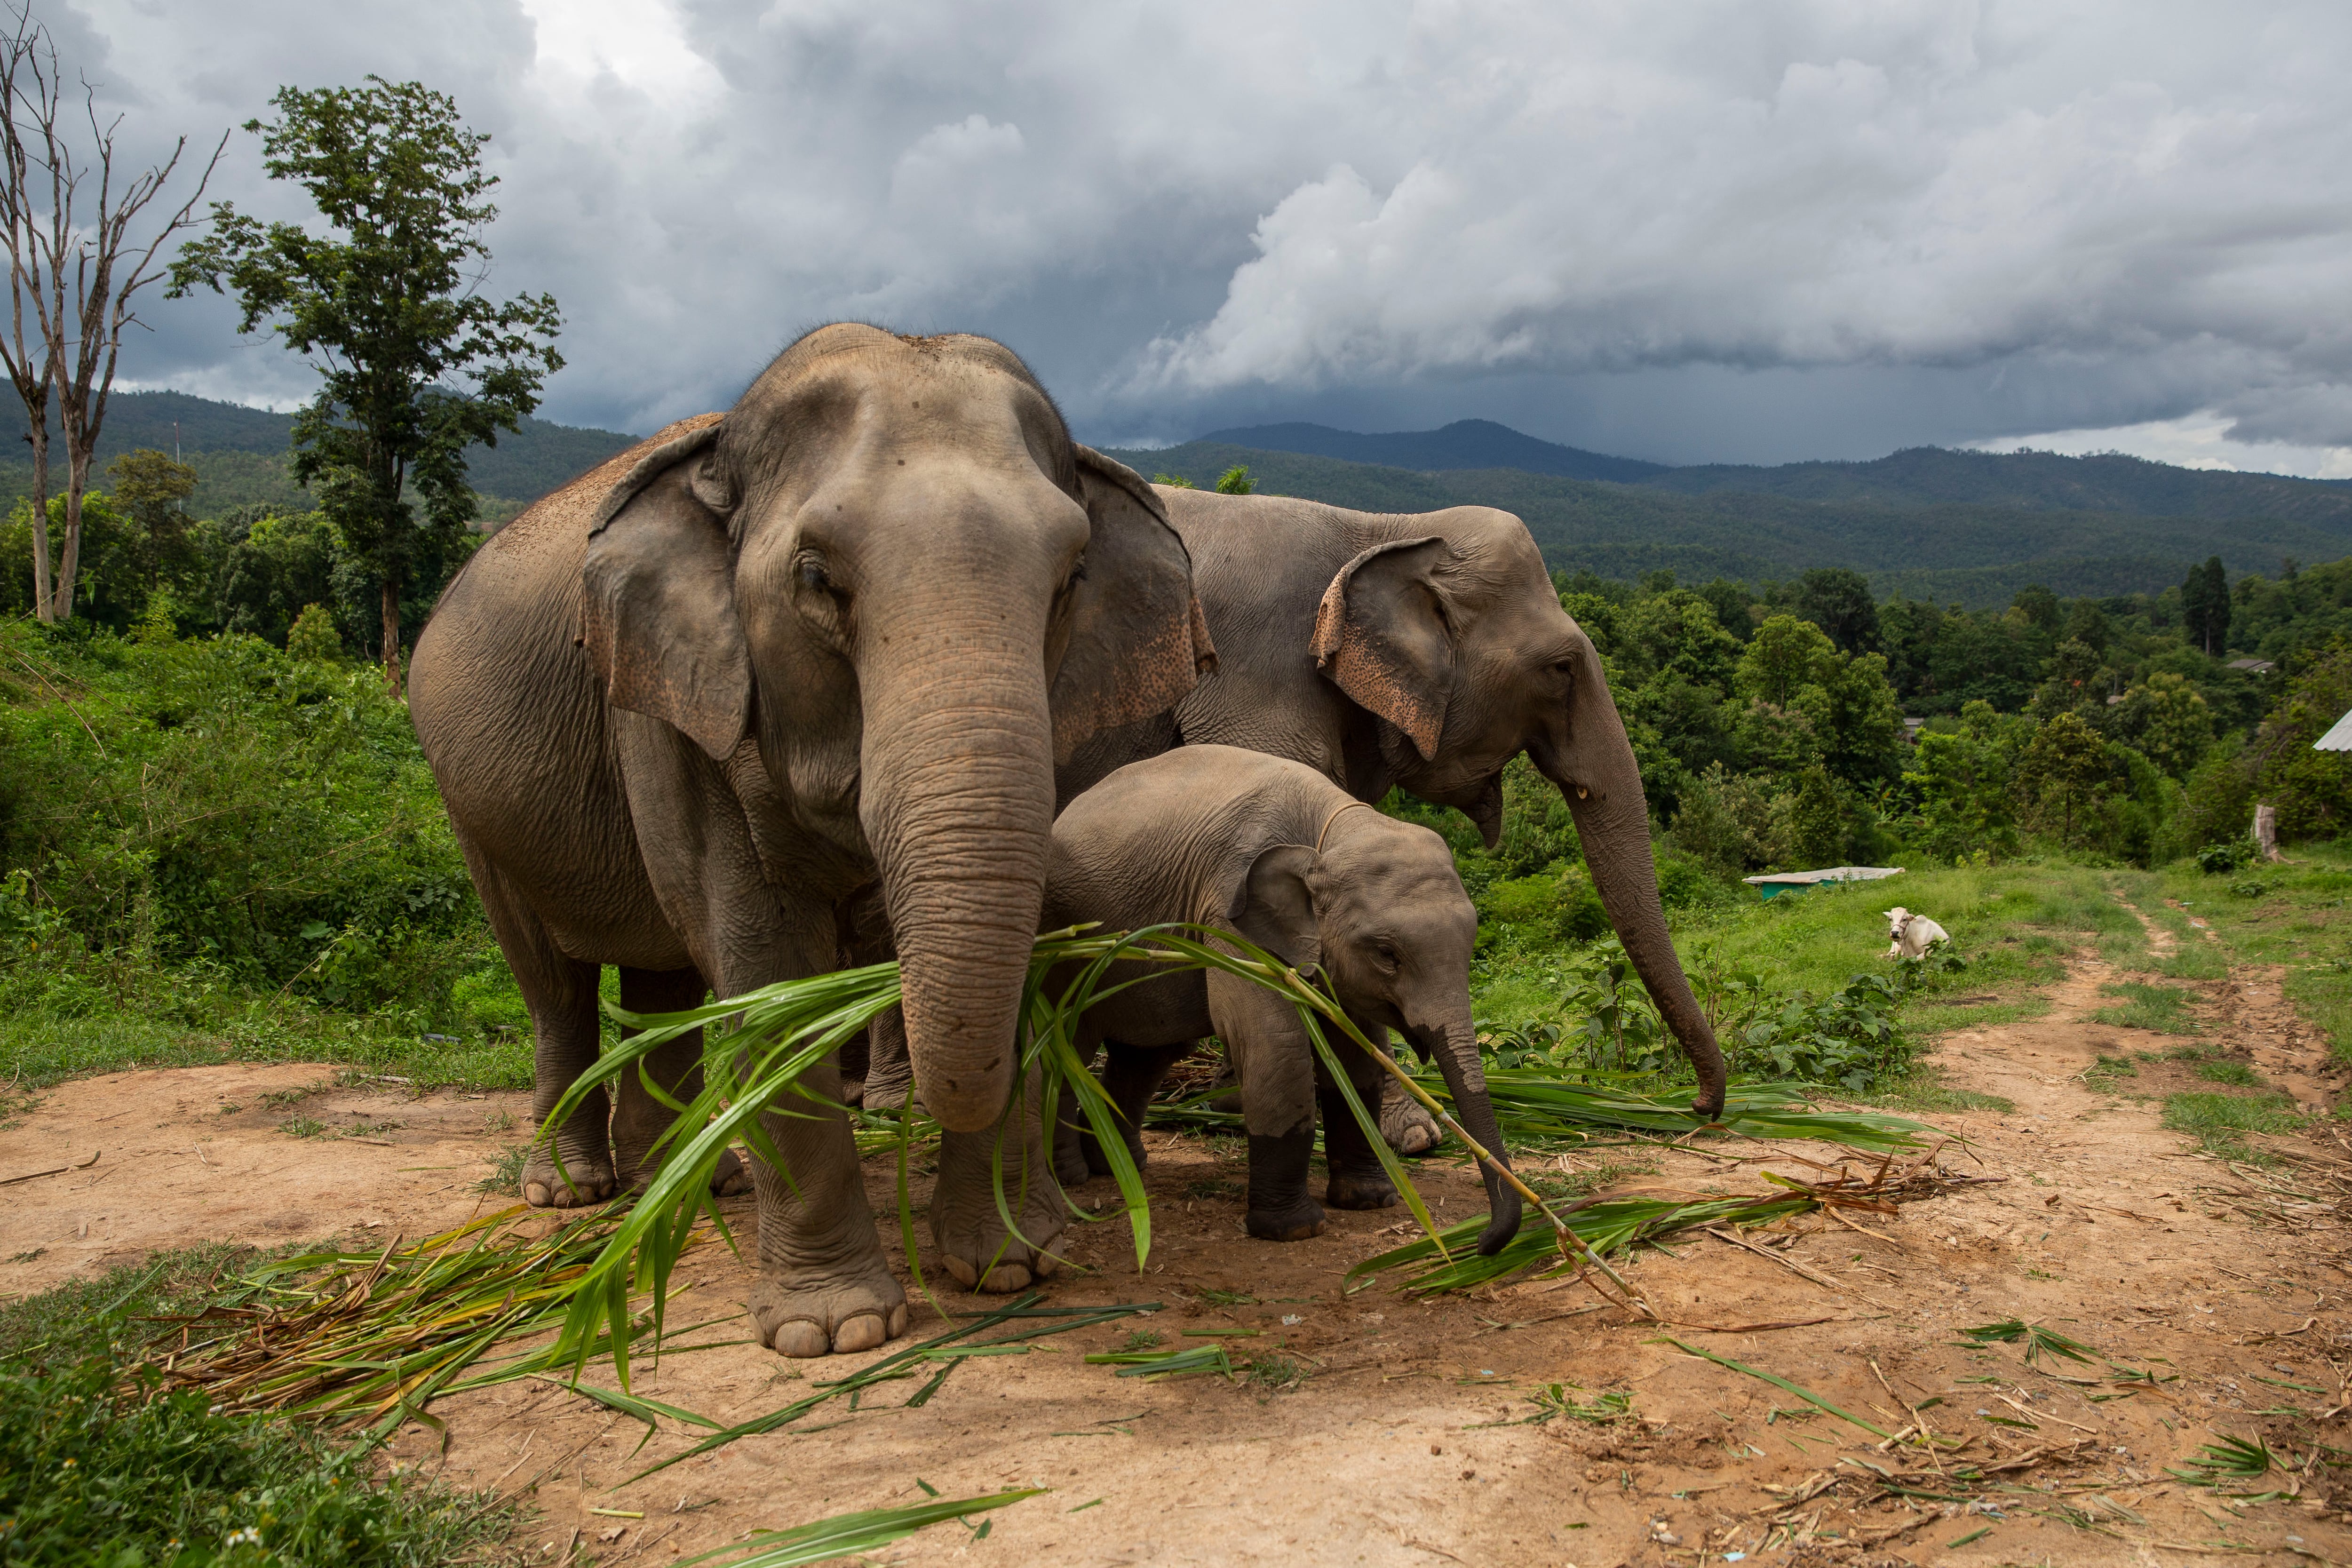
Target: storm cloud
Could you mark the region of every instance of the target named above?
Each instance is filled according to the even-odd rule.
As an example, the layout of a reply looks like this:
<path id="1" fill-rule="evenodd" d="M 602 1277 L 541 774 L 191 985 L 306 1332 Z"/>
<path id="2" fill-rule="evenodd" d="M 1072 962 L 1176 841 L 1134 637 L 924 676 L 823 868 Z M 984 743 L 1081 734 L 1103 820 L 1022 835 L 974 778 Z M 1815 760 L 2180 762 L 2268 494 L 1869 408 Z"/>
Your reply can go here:
<path id="1" fill-rule="evenodd" d="M 728 401 L 775 348 L 807 325 L 841 316 L 995 333 L 1026 355 L 1094 439 L 1173 438 L 1258 417 L 1314 417 L 1370 429 L 1483 415 L 1552 438 L 1672 461 L 1875 455 L 1893 447 L 2199 421 L 2228 442 L 2352 447 L 2352 117 L 2341 112 L 2352 19 L 2341 6 L 1697 1 L 1687 4 L 1013 4 L 439 0 L 434 5 L 92 2 L 44 14 L 136 137 L 205 136 L 263 112 L 276 87 L 413 77 L 455 94 L 502 177 L 494 289 L 555 292 L 569 319 L 550 416 L 633 429 Z M 280 404 L 308 389 L 301 370 L 210 301 L 151 303 L 130 371 L 142 383 Z M 299 202 L 261 178 L 257 138 L 236 133 L 215 186 L 245 209 L 299 216 Z"/>

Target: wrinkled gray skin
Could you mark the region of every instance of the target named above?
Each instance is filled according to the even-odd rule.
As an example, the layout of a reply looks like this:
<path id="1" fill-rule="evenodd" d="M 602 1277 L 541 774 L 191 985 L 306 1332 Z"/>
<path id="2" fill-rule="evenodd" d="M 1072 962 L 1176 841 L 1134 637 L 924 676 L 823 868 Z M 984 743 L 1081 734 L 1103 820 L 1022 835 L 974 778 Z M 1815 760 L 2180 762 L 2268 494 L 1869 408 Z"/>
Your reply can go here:
<path id="1" fill-rule="evenodd" d="M 1498 1157 L 1504 1151 L 1481 1068 L 1467 984 L 1477 919 L 1444 841 L 1427 829 L 1381 816 L 1303 764 L 1228 746 L 1188 746 L 1119 769 L 1070 803 L 1054 823 L 1044 918 L 1049 929 L 1092 921 L 1111 931 L 1189 921 L 1240 934 L 1304 973 L 1321 965 L 1346 1013 L 1377 1046 L 1393 1027 L 1440 1065 L 1465 1130 Z M 1076 1043 L 1083 1060 L 1106 1047 L 1105 1089 L 1125 1121 L 1129 1153 L 1143 1163 L 1139 1131 L 1146 1105 L 1169 1065 L 1206 1034 L 1222 1037 L 1236 1068 L 1249 1145 L 1248 1234 L 1284 1242 L 1319 1234 L 1326 1215 L 1307 1190 L 1319 1100 L 1328 1170 L 1324 1203 L 1347 1210 L 1387 1207 L 1400 1199 L 1290 1004 L 1254 984 L 1214 971 L 1160 976 L 1115 994 L 1087 1013 Z M 1490 1256 L 1516 1233 L 1521 1213 L 1517 1191 L 1486 1170 L 1492 1217 L 1480 1246 Z M 1386 1071 L 1335 1031 L 1332 1040 L 1363 1103 L 1375 1105 Z M 1088 1173 L 1066 1145 L 1064 1179 L 1083 1181 Z M 1085 1162 L 1108 1173 L 1098 1148 Z"/>
<path id="2" fill-rule="evenodd" d="M 1316 769 L 1359 800 L 1377 802 L 1393 786 L 1469 815 L 1491 848 L 1501 833 L 1503 765 L 1523 751 L 1566 797 L 1604 907 L 1643 982 L 1698 1071 L 1701 1112 L 1719 1114 L 1725 1090 L 1725 1063 L 1674 951 L 1657 893 L 1641 776 L 1591 642 L 1560 605 L 1535 542 L 1513 514 L 1469 506 L 1421 515 L 1361 514 L 1301 500 L 1161 489 L 1172 521 L 1191 550 L 1198 594 L 1221 665 L 1169 714 L 1093 739 L 1056 772 L 1058 796 L 1066 803 L 1122 764 L 1183 744 L 1220 743 L 1290 758 Z"/>
<path id="3" fill-rule="evenodd" d="M 410 710 L 489 919 L 533 1016 L 539 1115 L 596 1058 L 598 966 L 617 963 L 630 1005 L 668 1005 L 834 969 L 844 940 L 838 913 L 876 889 L 905 965 L 905 1018 L 916 1082 L 949 1133 L 931 1222 L 950 1271 L 1007 1290 L 1051 1270 L 1060 1200 L 1040 1190 L 1009 1242 L 984 1177 L 999 1117 L 1017 1108 L 1009 1046 L 1040 909 L 1055 758 L 1093 731 L 1162 710 L 1189 690 L 1208 655 L 1182 548 L 1152 492 L 1126 469 L 1075 445 L 1049 399 L 1014 355 L 979 337 L 903 339 L 867 326 L 830 326 L 786 349 L 728 414 L 682 422 L 538 503 L 485 543 L 445 594 L 411 660 Z M 877 1238 L 845 1116 L 766 1117 L 791 1175 L 755 1162 L 761 1277 L 750 1302 L 761 1339 L 789 1356 L 866 1349 L 904 1330 L 907 1309 Z M 570 1185 L 536 1155 L 522 1184 L 532 1202 L 583 1204 L 641 1181 L 660 1107 L 625 1080 L 609 1125 L 599 1100 L 556 1132 Z M 696 1046 L 683 1042 L 656 1066 L 677 1092 L 691 1093 Z M 838 1089 L 829 1063 L 803 1081 L 824 1098 Z"/>

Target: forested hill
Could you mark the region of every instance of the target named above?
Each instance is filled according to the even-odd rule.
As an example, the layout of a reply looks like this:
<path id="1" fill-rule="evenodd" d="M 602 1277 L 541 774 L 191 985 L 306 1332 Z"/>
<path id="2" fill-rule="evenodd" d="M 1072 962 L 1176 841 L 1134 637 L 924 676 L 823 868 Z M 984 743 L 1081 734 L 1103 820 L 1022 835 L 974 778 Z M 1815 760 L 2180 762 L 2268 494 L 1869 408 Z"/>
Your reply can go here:
<path id="1" fill-rule="evenodd" d="M 1352 462 L 1419 470 L 1509 468 L 1580 479 L 1637 482 L 1672 472 L 1665 465 L 1600 454 L 1545 441 L 1492 421 L 1474 419 L 1456 422 L 1433 431 L 1361 434 L 1304 422 L 1214 431 L 1200 437 L 1198 441 L 1338 458 Z"/>
<path id="2" fill-rule="evenodd" d="M 2310 563 L 2352 553 L 2352 487 L 2281 478 L 2188 470 L 2131 458 L 1974 454 L 1922 448 L 1870 463 L 1666 469 L 1636 483 L 1593 481 L 1510 468 L 1414 469 L 1204 439 L 1171 448 L 1114 454 L 1147 476 L 1167 472 L 1208 487 L 1233 465 L 1247 465 L 1260 489 L 1376 511 L 1418 511 L 1461 504 L 1496 505 L 1522 516 L 1552 566 L 1627 581 L 1668 567 L 1683 581 L 1782 579 L 1816 566 L 1848 566 L 1866 574 L 1877 592 L 1979 606 L 2003 604 L 2030 583 L 2074 596 L 2154 592 L 2179 584 L 2189 565 L 2218 553 L 2232 573 L 2277 573 L 2286 558 Z"/>
<path id="3" fill-rule="evenodd" d="M 258 502 L 296 503 L 301 493 L 283 471 L 293 416 L 172 391 L 116 393 L 109 400 L 92 483 L 103 488 L 102 469 L 116 455 L 145 447 L 172 453 L 175 445 L 201 476 L 200 489 L 190 504 L 200 516 L 222 507 Z M 628 435 L 526 419 L 519 434 L 503 436 L 496 447 L 473 447 L 467 455 L 469 479 L 479 494 L 510 503 L 526 503 L 640 439 Z M 0 459 L 0 480 L 11 497 L 29 492 L 31 465 L 23 453 L 21 436 L 8 459 Z M 53 488 L 62 481 L 62 445 L 52 413 Z"/>
<path id="4" fill-rule="evenodd" d="M 1195 442 L 1320 457 L 1424 472 L 1506 468 L 1572 479 L 1631 484 L 1688 494 L 1737 491 L 1904 507 L 1950 504 L 2227 518 L 2260 515 L 2304 519 L 2352 519 L 2352 482 L 2189 468 L 2118 454 L 2073 458 L 2044 452 L 1998 454 L 1936 447 L 1908 448 L 1872 461 L 1676 467 L 1600 454 L 1540 440 L 1491 421 L 1466 419 L 1433 431 L 1363 434 L 1298 422 L 1209 432 Z"/>

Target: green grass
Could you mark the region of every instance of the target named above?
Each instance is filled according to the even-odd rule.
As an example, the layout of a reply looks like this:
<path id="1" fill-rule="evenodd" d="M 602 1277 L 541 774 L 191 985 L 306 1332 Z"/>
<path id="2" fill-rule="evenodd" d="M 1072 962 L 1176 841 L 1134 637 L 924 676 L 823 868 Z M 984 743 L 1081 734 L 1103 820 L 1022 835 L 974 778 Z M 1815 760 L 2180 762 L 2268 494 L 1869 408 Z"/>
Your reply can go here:
<path id="1" fill-rule="evenodd" d="M 2200 1026 L 2184 1012 L 2191 994 L 2172 986 L 2154 985 L 2138 982 L 2123 982 L 2102 986 L 2102 994 L 2126 999 L 2124 1006 L 2101 1008 L 2091 1015 L 2093 1021 L 2113 1026 L 2131 1027 L 2174 1035 L 2200 1034 Z"/>
<path id="2" fill-rule="evenodd" d="M 2245 1063 L 2231 1058 L 2221 1058 L 2200 1062 L 2195 1068 L 2198 1077 L 2207 1081 L 2237 1087 L 2258 1088 L 2263 1086 L 2263 1079 Z"/>
<path id="3" fill-rule="evenodd" d="M 2301 1128 L 2304 1120 L 2294 1112 L 2292 1100 L 2283 1094 L 2243 1095 L 2207 1091 L 2185 1091 L 2166 1096 L 2160 1125 L 2196 1136 L 2202 1150 L 2228 1159 L 2268 1163 L 2268 1157 L 2245 1139 L 2247 1133 L 2286 1133 Z"/>
<path id="4" fill-rule="evenodd" d="M 519 1509 L 414 1478 L 379 1482 L 366 1456 L 284 1422 L 210 1414 L 204 1394 L 124 1397 L 119 1368 L 171 1329 L 155 1318 L 200 1310 L 260 1254 L 237 1245 L 212 1244 L 169 1252 L 0 1306 L 0 1558 L 27 1564 L 102 1563 L 113 1568 L 176 1563 L 345 1564 L 373 1567 L 520 1560 L 499 1547 L 521 1520 Z M 226 1545 L 231 1533 L 249 1530 L 257 1536 Z"/>
<path id="5" fill-rule="evenodd" d="M 236 1061 L 325 1063 L 408 1079 L 417 1089 L 452 1087 L 479 1091 L 528 1088 L 532 1080 L 528 1033 L 426 1040 L 425 1034 L 446 1034 L 421 1014 L 395 1007 L 359 1015 L 240 984 L 224 973 L 168 965 L 132 955 L 79 958 L 38 954 L 0 962 L 0 1074 L 14 1077 L 20 1089 L 38 1090 L 68 1079 L 140 1068 L 185 1068 Z"/>
<path id="6" fill-rule="evenodd" d="M 2221 960 L 2284 966 L 2285 992 L 2300 1015 L 2326 1035 L 2336 1058 L 2352 1063 L 2352 846 L 2305 844 L 2288 847 L 2286 863 L 2256 867 L 2237 875 L 2206 875 L 2187 861 L 2141 879 L 2188 907 L 2181 924 L 2190 916 L 2207 922 L 2218 942 L 2192 931 L 2184 935 L 2179 958 L 2210 966 Z M 2230 884 L 2250 878 L 2266 885 L 2263 897 L 2251 900 L 2231 894 Z M 2207 978 L 2221 971 L 2210 968 L 2187 977 Z"/>
<path id="7" fill-rule="evenodd" d="M 1901 1112 L 1926 1114 L 1989 1110 L 2004 1114 L 2015 1111 L 2015 1102 L 2004 1097 L 1952 1088 L 1943 1082 L 1939 1068 L 1930 1060 L 1915 1061 L 1905 1077 L 1874 1092 L 1852 1097 L 1856 1102 Z"/>

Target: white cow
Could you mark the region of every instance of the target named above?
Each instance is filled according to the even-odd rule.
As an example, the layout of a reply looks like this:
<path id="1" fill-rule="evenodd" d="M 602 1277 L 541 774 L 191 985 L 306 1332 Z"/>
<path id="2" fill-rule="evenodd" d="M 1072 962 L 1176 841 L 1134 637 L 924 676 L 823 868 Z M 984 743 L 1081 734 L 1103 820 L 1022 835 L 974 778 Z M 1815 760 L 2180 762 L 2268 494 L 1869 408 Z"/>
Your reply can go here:
<path id="1" fill-rule="evenodd" d="M 1950 941 L 1948 933 L 1933 920 L 1898 906 L 1885 912 L 1890 921 L 1891 945 L 1885 956 L 1890 959 L 1922 959 L 1932 945 Z"/>

